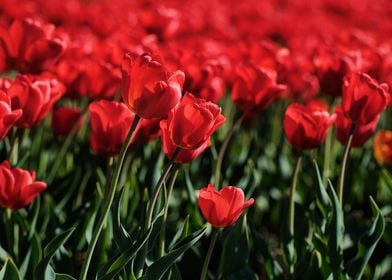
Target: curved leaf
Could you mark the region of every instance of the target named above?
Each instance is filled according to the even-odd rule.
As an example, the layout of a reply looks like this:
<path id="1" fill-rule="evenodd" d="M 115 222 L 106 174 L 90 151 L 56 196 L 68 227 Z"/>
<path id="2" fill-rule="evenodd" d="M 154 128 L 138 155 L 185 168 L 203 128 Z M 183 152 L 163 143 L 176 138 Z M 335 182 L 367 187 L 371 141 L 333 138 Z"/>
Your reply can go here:
<path id="1" fill-rule="evenodd" d="M 149 267 L 148 267 L 144 276 L 141 280 L 157 280 L 161 279 L 164 274 L 183 254 L 197 242 L 198 242 L 205 233 L 206 229 L 205 227 L 195 232 L 191 235 L 187 237 L 178 244 L 177 249 L 172 250 L 166 255 L 162 257 L 155 262 Z"/>
<path id="2" fill-rule="evenodd" d="M 22 278 L 20 276 L 18 269 L 15 264 L 12 260 L 11 258 L 7 258 L 6 262 L 0 272 L 0 279 L 13 280 L 21 280 Z"/>

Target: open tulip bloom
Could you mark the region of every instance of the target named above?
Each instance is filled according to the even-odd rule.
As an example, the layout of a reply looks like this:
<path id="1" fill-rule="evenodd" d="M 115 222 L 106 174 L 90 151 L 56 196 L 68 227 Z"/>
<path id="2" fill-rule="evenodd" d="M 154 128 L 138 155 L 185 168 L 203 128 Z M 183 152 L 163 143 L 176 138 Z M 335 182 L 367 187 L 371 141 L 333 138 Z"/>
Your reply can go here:
<path id="1" fill-rule="evenodd" d="M 227 227 L 235 223 L 244 211 L 254 203 L 253 197 L 246 202 L 244 198 L 244 193 L 242 189 L 234 186 L 227 186 L 218 191 L 215 189 L 214 185 L 210 183 L 207 187 L 200 190 L 198 201 L 199 207 L 204 217 L 209 223 L 215 227 Z"/>

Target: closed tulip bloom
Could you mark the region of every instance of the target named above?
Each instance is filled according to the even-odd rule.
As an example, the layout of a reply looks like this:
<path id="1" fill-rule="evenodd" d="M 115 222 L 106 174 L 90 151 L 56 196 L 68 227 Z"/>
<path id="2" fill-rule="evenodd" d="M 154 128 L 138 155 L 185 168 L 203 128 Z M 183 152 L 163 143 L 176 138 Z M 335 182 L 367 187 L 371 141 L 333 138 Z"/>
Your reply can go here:
<path id="1" fill-rule="evenodd" d="M 29 171 L 22 169 L 18 168 L 12 169 L 7 161 L 0 164 L 0 206 L 5 208 L 9 208 L 15 210 L 26 207 L 28 205 L 47 187 L 46 183 L 38 181 L 34 181 L 36 176 L 35 172 Z"/>
<path id="2" fill-rule="evenodd" d="M 292 103 L 287 107 L 284 118 L 283 126 L 286 137 L 291 145 L 296 149 L 300 151 L 314 149 L 323 143 L 329 129 L 334 122 L 336 117 L 335 115 L 330 115 L 328 111 L 321 106 L 309 105 L 306 106 L 298 103 Z"/>
<path id="3" fill-rule="evenodd" d="M 138 56 L 130 54 L 127 54 L 124 59 L 122 68 L 123 80 L 122 97 L 125 104 L 129 107 L 131 111 L 143 118 L 149 119 L 158 118 L 166 118 L 170 110 L 178 103 L 181 98 L 182 87 L 184 82 L 185 76 L 182 71 L 178 71 L 172 72 L 165 68 L 157 58 L 147 54 Z"/>
<path id="4" fill-rule="evenodd" d="M 346 117 L 351 119 L 354 124 L 359 124 L 363 125 L 371 122 L 381 113 L 385 110 L 390 101 L 390 96 L 388 92 L 388 84 L 380 84 L 368 75 L 364 73 L 355 73 L 345 76 L 343 84 L 342 107 L 344 113 Z"/>
<path id="5" fill-rule="evenodd" d="M 67 107 L 63 106 L 57 108 L 53 110 L 52 115 L 52 121 L 51 125 L 53 133 L 58 136 L 62 136 L 63 137 L 68 135 L 74 127 L 78 131 L 82 127 L 83 123 L 82 112 L 80 108 L 76 107 Z"/>
<path id="6" fill-rule="evenodd" d="M 140 143 L 147 143 L 159 137 L 160 135 L 160 124 L 159 126 L 160 120 L 158 119 L 141 119 L 131 139 L 131 143 L 139 142 Z"/>
<path id="7" fill-rule="evenodd" d="M 203 99 L 195 98 L 191 93 L 186 93 L 182 99 L 170 112 L 167 121 L 167 125 L 169 132 L 170 138 L 176 146 L 185 149 L 193 150 L 203 145 L 218 128 L 225 122 L 225 118 L 221 113 L 221 108 L 217 105 L 211 102 L 206 101 Z"/>
<path id="8" fill-rule="evenodd" d="M 93 151 L 102 156 L 112 156 L 119 153 L 129 131 L 135 115 L 122 103 L 111 101 L 102 100 L 100 101 L 91 103 L 89 106 L 89 110 L 91 127 L 90 146 Z"/>
<path id="9" fill-rule="evenodd" d="M 66 46 L 66 42 L 58 36 L 54 35 L 55 26 L 50 24 L 46 24 L 30 19 L 25 19 L 21 20 L 15 20 L 8 29 L 0 28 L 0 53 L 4 53 L 8 68 L 18 70 L 22 72 L 35 73 L 41 72 L 54 64 L 59 57 L 63 52 Z"/>
<path id="10" fill-rule="evenodd" d="M 39 124 L 48 114 L 51 110 L 54 104 L 62 97 L 65 92 L 65 86 L 56 79 L 42 76 L 18 75 L 7 90 L 7 92 L 11 99 L 12 109 L 22 109 L 24 114 L 16 121 L 16 126 L 20 128 L 32 128 Z"/>
<path id="11" fill-rule="evenodd" d="M 388 130 L 384 130 L 377 133 L 374 139 L 373 146 L 373 148 L 374 156 L 377 162 L 381 165 L 391 165 L 392 163 L 392 131 Z"/>
<path id="12" fill-rule="evenodd" d="M 363 146 L 366 142 L 373 134 L 377 126 L 379 119 L 378 115 L 374 120 L 367 124 L 363 125 L 356 125 L 354 126 L 352 142 L 351 143 L 351 147 L 359 147 Z M 352 121 L 344 116 L 341 106 L 335 108 L 335 112 L 337 117 L 336 120 L 336 136 L 338 140 L 342 145 L 346 145 L 347 140 L 349 136 L 350 130 L 352 126 Z"/>
<path id="13" fill-rule="evenodd" d="M 286 86 L 281 84 L 277 84 L 277 74 L 275 71 L 269 70 L 259 67 L 248 65 L 250 66 L 244 66 L 238 69 L 237 77 L 234 83 L 232 93 L 232 98 L 234 102 L 239 109 L 244 111 L 263 110 L 267 107 L 274 101 L 281 97 L 283 92 L 286 90 Z"/>
<path id="14" fill-rule="evenodd" d="M 181 149 L 173 162 L 182 163 L 184 164 L 192 162 L 195 159 L 206 149 L 211 146 L 211 141 L 209 139 L 200 146 L 194 149 Z M 167 126 L 167 120 L 161 120 L 160 125 L 161 133 L 161 137 L 163 150 L 165 154 L 168 158 L 172 158 L 172 157 L 178 147 L 173 143 L 170 137 L 170 133 Z"/>
<path id="15" fill-rule="evenodd" d="M 9 97 L 4 91 L 0 89 L 0 141 L 3 140 L 9 131 L 14 125 L 16 121 L 20 118 L 22 114 L 22 110 L 20 109 L 12 110 L 11 105 L 11 101 Z"/>
<path id="16" fill-rule="evenodd" d="M 198 204 L 203 216 L 209 223 L 215 227 L 227 227 L 235 223 L 244 211 L 245 209 L 249 207 L 254 203 L 254 199 L 252 198 L 245 202 L 244 193 L 242 189 L 234 186 L 227 186 L 216 192 L 214 185 L 210 183 L 207 188 L 202 188 L 199 193 Z"/>

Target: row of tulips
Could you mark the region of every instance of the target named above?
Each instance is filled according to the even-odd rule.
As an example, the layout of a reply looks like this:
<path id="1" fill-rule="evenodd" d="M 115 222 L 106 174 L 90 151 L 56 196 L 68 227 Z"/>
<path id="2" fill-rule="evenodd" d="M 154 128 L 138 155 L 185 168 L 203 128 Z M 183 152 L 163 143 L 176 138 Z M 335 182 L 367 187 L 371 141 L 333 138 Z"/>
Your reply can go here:
<path id="1" fill-rule="evenodd" d="M 388 0 L 352 2 L 348 1 L 221 1 L 132 1 L 108 0 L 81 1 L 39 0 L 0 0 L 0 214 L 0 279 L 199 279 L 388 279 L 392 276 L 390 211 L 392 176 L 391 91 L 392 42 L 383 33 L 390 25 Z M 368 145 L 374 134 L 373 157 Z M 334 134 L 342 146 L 335 145 Z"/>

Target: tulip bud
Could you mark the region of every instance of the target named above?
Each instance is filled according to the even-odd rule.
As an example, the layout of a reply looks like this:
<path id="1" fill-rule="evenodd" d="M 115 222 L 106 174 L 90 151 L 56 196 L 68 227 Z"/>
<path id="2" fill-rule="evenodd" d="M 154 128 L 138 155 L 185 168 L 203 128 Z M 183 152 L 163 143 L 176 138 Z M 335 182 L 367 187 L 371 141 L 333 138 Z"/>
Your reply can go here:
<path id="1" fill-rule="evenodd" d="M 82 117 L 82 113 L 80 108 L 67 107 L 59 107 L 53 110 L 52 115 L 52 130 L 55 135 L 64 137 L 68 135 L 74 127 L 78 132 L 82 126 L 84 121 Z"/>
<path id="2" fill-rule="evenodd" d="M 285 113 L 283 126 L 286 137 L 292 146 L 296 149 L 301 151 L 304 150 L 314 149 L 323 143 L 326 137 L 328 130 L 334 122 L 336 117 L 335 114 L 331 116 L 327 110 L 321 106 L 309 105 L 305 106 L 298 103 L 292 103 L 287 108 Z"/>

